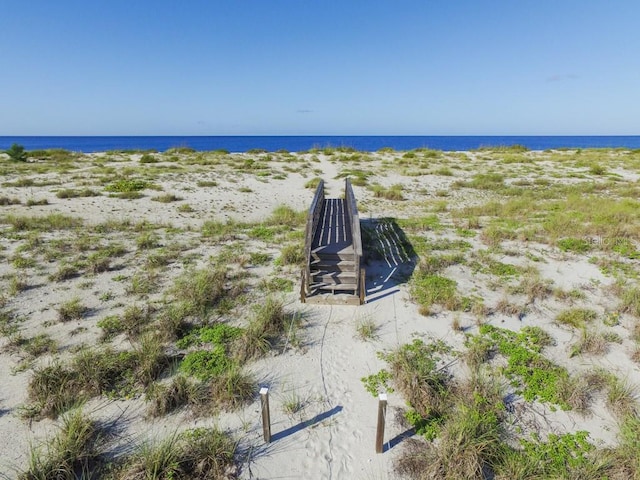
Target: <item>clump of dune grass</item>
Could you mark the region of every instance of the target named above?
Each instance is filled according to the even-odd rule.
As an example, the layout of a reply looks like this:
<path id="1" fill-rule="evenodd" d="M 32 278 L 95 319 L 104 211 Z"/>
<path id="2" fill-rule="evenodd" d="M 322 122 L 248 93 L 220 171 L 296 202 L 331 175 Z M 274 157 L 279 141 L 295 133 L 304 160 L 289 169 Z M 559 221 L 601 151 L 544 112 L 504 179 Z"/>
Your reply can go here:
<path id="1" fill-rule="evenodd" d="M 21 203 L 20 199 L 16 198 L 12 198 L 5 196 L 1 196 L 0 199 L 0 206 L 17 205 L 21 204 Z"/>
<path id="2" fill-rule="evenodd" d="M 177 209 L 179 212 L 186 213 L 190 213 L 195 211 L 195 210 L 191 205 L 184 203 L 180 205 L 179 205 Z"/>
<path id="3" fill-rule="evenodd" d="M 419 265 L 419 272 L 426 275 L 437 274 L 441 272 L 448 267 L 454 265 L 464 263 L 464 255 L 457 253 L 452 254 L 432 255 L 424 255 L 421 259 Z"/>
<path id="4" fill-rule="evenodd" d="M 199 384 L 192 381 L 186 376 L 182 375 L 177 375 L 172 379 L 170 383 L 154 383 L 146 390 L 146 398 L 149 403 L 147 411 L 150 416 L 155 417 L 161 417 L 191 403 L 197 398 L 197 391 Z"/>
<path id="5" fill-rule="evenodd" d="M 65 199 L 83 197 L 90 197 L 98 196 L 102 195 L 98 192 L 89 188 L 81 189 L 77 189 L 65 188 L 56 192 L 56 197 L 58 198 Z"/>
<path id="6" fill-rule="evenodd" d="M 276 261 L 281 265 L 298 265 L 303 263 L 305 259 L 304 254 L 302 247 L 298 244 L 290 244 L 284 246 L 281 250 L 280 255 Z"/>
<path id="7" fill-rule="evenodd" d="M 448 371 L 439 368 L 439 363 L 443 355 L 450 351 L 442 342 L 435 341 L 428 343 L 415 339 L 411 344 L 404 345 L 384 357 L 388 364 L 396 387 L 415 411 L 423 418 L 438 417 L 442 416 L 447 409 L 447 404 L 450 394 L 450 386 L 451 378 Z"/>
<path id="8" fill-rule="evenodd" d="M 23 291 L 29 288 L 27 277 L 24 273 L 20 272 L 19 273 L 15 273 L 9 276 L 8 288 L 8 292 L 12 297 Z"/>
<path id="9" fill-rule="evenodd" d="M 561 311 L 556 317 L 555 320 L 558 324 L 585 329 L 587 324 L 593 322 L 597 317 L 597 312 L 590 309 L 582 308 L 572 308 Z"/>
<path id="10" fill-rule="evenodd" d="M 530 303 L 536 300 L 542 300 L 548 297 L 553 293 L 552 284 L 550 280 L 541 278 L 537 272 L 526 272 L 520 282 L 520 283 L 510 289 L 511 293 L 525 295 Z"/>
<path id="11" fill-rule="evenodd" d="M 87 313 L 88 309 L 82 302 L 79 298 L 74 298 L 62 304 L 58 309 L 58 320 L 62 322 L 67 322 L 77 320 L 81 320 L 84 316 Z"/>
<path id="12" fill-rule="evenodd" d="M 494 343 L 489 339 L 480 335 L 476 335 L 474 336 L 468 336 L 465 341 L 466 350 L 462 353 L 461 358 L 469 367 L 470 369 L 474 370 L 478 369 L 480 365 L 486 362 L 495 354 L 496 350 Z"/>
<path id="13" fill-rule="evenodd" d="M 402 184 L 397 184 L 386 188 L 378 184 L 373 184 L 370 188 L 373 193 L 375 198 L 383 198 L 389 200 L 404 200 L 403 192 L 404 188 Z"/>
<path id="14" fill-rule="evenodd" d="M 628 414 L 619 421 L 619 427 L 618 444 L 612 453 L 613 458 L 610 478 L 617 479 L 630 479 L 637 480 L 640 476 L 640 417 L 633 414 Z"/>
<path id="15" fill-rule="evenodd" d="M 224 241 L 236 238 L 238 232 L 246 226 L 238 222 L 231 220 L 224 222 L 213 220 L 209 220 L 204 222 L 201 229 L 201 233 L 204 238 L 210 238 L 217 241 Z"/>
<path id="16" fill-rule="evenodd" d="M 514 315 L 519 316 L 523 315 L 526 311 L 526 306 L 518 304 L 511 302 L 508 298 L 504 297 L 499 300 L 494 308 L 495 312 L 507 315 Z"/>
<path id="17" fill-rule="evenodd" d="M 590 411 L 594 395 L 601 390 L 603 386 L 600 379 L 595 376 L 584 375 L 577 377 L 570 377 L 568 376 L 560 378 L 558 384 L 563 402 L 571 409 L 586 416 Z"/>
<path id="18" fill-rule="evenodd" d="M 598 176 L 605 175 L 607 172 L 606 168 L 600 164 L 596 163 L 595 163 L 590 166 L 589 171 L 592 175 L 596 175 Z"/>
<path id="19" fill-rule="evenodd" d="M 102 331 L 102 340 L 107 341 L 112 339 L 112 338 L 125 330 L 125 328 L 120 317 L 116 315 L 109 315 L 99 320 L 96 324 Z"/>
<path id="20" fill-rule="evenodd" d="M 90 254 L 87 258 L 87 268 L 88 272 L 95 275 L 109 270 L 111 266 L 111 260 L 107 251 L 98 251 Z"/>
<path id="21" fill-rule="evenodd" d="M 316 189 L 322 180 L 320 177 L 314 177 L 306 182 L 304 186 L 306 188 L 312 189 Z"/>
<path id="22" fill-rule="evenodd" d="M 305 407 L 308 401 L 308 400 L 300 396 L 295 390 L 291 390 L 282 396 L 282 411 L 289 416 L 293 416 L 297 413 L 301 412 Z"/>
<path id="23" fill-rule="evenodd" d="M 153 155 L 148 153 L 144 153 L 139 159 L 139 163 L 144 164 L 157 163 L 160 161 Z"/>
<path id="24" fill-rule="evenodd" d="M 42 333 L 29 338 L 24 338 L 19 336 L 18 346 L 24 350 L 30 357 L 37 357 L 45 353 L 52 353 L 56 351 L 57 347 L 56 341 L 47 334 Z M 13 339 L 10 339 L 10 344 L 14 342 Z"/>
<path id="25" fill-rule="evenodd" d="M 36 266 L 36 260 L 30 257 L 26 257 L 19 254 L 12 255 L 11 261 L 12 265 L 17 269 L 23 270 L 26 269 L 31 268 Z"/>
<path id="26" fill-rule="evenodd" d="M 103 428 L 94 420 L 85 415 L 82 410 L 78 409 L 64 416 L 58 434 L 43 445 L 32 447 L 29 454 L 28 465 L 27 469 L 19 474 L 19 480 L 54 479 L 94 478 L 104 464 L 104 457 L 107 435 Z"/>
<path id="27" fill-rule="evenodd" d="M 619 378 L 613 374 L 607 375 L 607 392 L 606 401 L 607 405 L 614 413 L 620 417 L 624 417 L 630 415 L 638 415 L 637 393 L 634 387 L 627 381 Z"/>
<path id="28" fill-rule="evenodd" d="M 570 356 L 585 354 L 600 356 L 606 354 L 609 349 L 609 340 L 601 333 L 591 331 L 584 327 L 583 326 L 580 339 L 572 346 Z"/>
<path id="29" fill-rule="evenodd" d="M 215 307 L 225 298 L 226 294 L 225 286 L 227 281 L 227 275 L 225 270 L 204 268 L 197 270 L 189 270 L 175 280 L 174 284 L 170 291 L 175 301 L 180 302 L 188 313 L 194 315 L 205 315 L 211 309 Z"/>
<path id="30" fill-rule="evenodd" d="M 67 363 L 56 362 L 35 369 L 28 385 L 28 397 L 31 403 L 26 410 L 26 416 L 54 418 L 80 403 L 98 395 L 107 394 L 117 397 L 127 396 L 139 386 L 149 385 L 168 365 L 168 359 L 157 339 L 144 337 L 134 351 L 117 351 L 111 347 L 84 349 L 78 353 Z"/>
<path id="31" fill-rule="evenodd" d="M 238 365 L 229 369 L 222 374 L 213 378 L 209 384 L 209 400 L 210 408 L 219 409 L 230 411 L 235 410 L 250 403 L 254 398 L 256 391 L 256 381 L 252 375 L 243 371 Z M 200 402 L 200 409 L 207 407 Z"/>
<path id="32" fill-rule="evenodd" d="M 174 434 L 160 441 L 144 444 L 122 461 L 120 466 L 116 468 L 114 480 L 145 479 L 161 479 L 186 478 L 211 479 L 234 478 L 236 473 L 234 462 L 237 444 L 228 434 L 215 428 L 198 428 Z"/>
<path id="33" fill-rule="evenodd" d="M 505 428 L 502 422 L 505 416 L 502 399 L 504 394 L 500 385 L 489 376 L 474 374 L 466 383 L 456 386 L 451 384 L 449 388 L 448 406 L 443 413 L 437 433 L 438 443 L 411 443 L 403 455 L 398 458 L 396 466 L 401 474 L 418 479 L 480 479 L 497 464 L 504 449 Z"/>
<path id="34" fill-rule="evenodd" d="M 156 248 L 159 244 L 159 239 L 158 235 L 153 232 L 143 232 L 136 240 L 136 245 L 139 250 L 143 250 Z"/>
<path id="35" fill-rule="evenodd" d="M 53 213 L 46 216 L 25 216 L 9 215 L 0 219 L 0 223 L 5 223 L 11 225 L 15 231 L 24 231 L 35 230 L 39 231 L 64 230 L 73 229 L 82 225 L 82 220 L 78 218 L 57 213 Z"/>
<path id="36" fill-rule="evenodd" d="M 135 273 L 131 278 L 131 281 L 125 290 L 127 294 L 133 295 L 144 296 L 148 295 L 156 291 L 156 289 L 160 280 L 157 270 L 151 269 L 147 269 Z"/>
<path id="37" fill-rule="evenodd" d="M 218 185 L 218 182 L 217 182 L 213 180 L 201 180 L 196 183 L 198 187 L 214 187 Z"/>
<path id="38" fill-rule="evenodd" d="M 135 382 L 144 386 L 148 386 L 166 370 L 170 364 L 170 359 L 166 352 L 161 336 L 154 332 L 148 332 L 139 337 L 132 353 L 135 363 L 135 367 L 133 371 L 133 377 Z"/>
<path id="39" fill-rule="evenodd" d="M 622 293 L 621 297 L 622 303 L 620 309 L 621 312 L 632 314 L 636 317 L 640 318 L 640 287 L 633 287 L 625 289 Z"/>
<path id="40" fill-rule="evenodd" d="M 136 304 L 133 304 L 125 308 L 119 319 L 119 327 L 117 330 L 126 332 L 130 338 L 134 338 L 142 332 L 144 328 L 151 320 L 151 309 L 148 304 L 146 307 L 142 307 Z"/>
<path id="41" fill-rule="evenodd" d="M 500 245 L 502 241 L 507 240 L 513 240 L 517 238 L 517 232 L 497 225 L 489 225 L 481 231 L 480 238 L 485 245 L 492 247 L 496 247 Z"/>
<path id="42" fill-rule="evenodd" d="M 585 253 L 591 250 L 591 245 L 587 240 L 578 238 L 568 237 L 569 238 L 564 238 L 557 241 L 557 244 L 561 251 L 579 253 Z"/>
<path id="43" fill-rule="evenodd" d="M 285 205 L 278 205 L 272 212 L 265 222 L 268 225 L 283 225 L 292 228 L 304 226 L 307 214 L 305 211 L 296 211 L 290 207 Z"/>
<path id="44" fill-rule="evenodd" d="M 26 204 L 28 206 L 39 206 L 48 205 L 49 203 L 48 199 L 44 198 L 28 198 Z"/>
<path id="45" fill-rule="evenodd" d="M 356 331 L 358 338 L 364 341 L 372 341 L 378 339 L 378 331 L 380 327 L 370 318 L 360 318 L 356 323 Z"/>
<path id="46" fill-rule="evenodd" d="M 169 203 L 183 200 L 183 198 L 171 193 L 166 193 L 158 196 L 152 197 L 151 196 L 151 200 L 154 201 L 162 203 Z"/>
<path id="47" fill-rule="evenodd" d="M 190 305 L 184 302 L 174 302 L 165 307 L 160 313 L 155 324 L 158 332 L 168 341 L 174 340 L 184 335 L 191 327 L 190 317 L 192 313 Z"/>
<path id="48" fill-rule="evenodd" d="M 70 264 L 66 263 L 61 263 L 58 267 L 56 271 L 49 276 L 49 281 L 61 282 L 75 277 L 79 275 L 79 270 L 74 266 Z"/>
<path id="49" fill-rule="evenodd" d="M 184 406 L 192 406 L 195 412 L 209 414 L 220 408 L 232 409 L 244 404 L 252 398 L 255 390 L 255 382 L 252 376 L 243 372 L 239 360 L 231 349 L 236 345 L 235 341 L 245 333 L 244 329 L 230 326 L 222 322 L 218 322 L 195 329 L 175 343 L 179 348 L 190 349 L 180 363 L 179 368 L 182 374 L 174 378 L 170 384 L 153 384 L 147 395 L 151 403 L 150 410 L 154 416 Z"/>
<path id="50" fill-rule="evenodd" d="M 452 185 L 459 187 L 472 188 L 482 190 L 490 190 L 494 191 L 504 188 L 504 182 L 505 178 L 503 174 L 495 172 L 489 173 L 481 173 L 475 174 L 471 180 L 465 181 L 458 180 Z"/>
<path id="51" fill-rule="evenodd" d="M 259 356 L 275 346 L 282 338 L 286 333 L 294 327 L 297 320 L 295 315 L 285 311 L 283 302 L 272 297 L 268 297 L 264 303 L 255 307 L 252 318 L 243 335 L 238 338 L 235 349 L 237 357 L 243 362 Z"/>

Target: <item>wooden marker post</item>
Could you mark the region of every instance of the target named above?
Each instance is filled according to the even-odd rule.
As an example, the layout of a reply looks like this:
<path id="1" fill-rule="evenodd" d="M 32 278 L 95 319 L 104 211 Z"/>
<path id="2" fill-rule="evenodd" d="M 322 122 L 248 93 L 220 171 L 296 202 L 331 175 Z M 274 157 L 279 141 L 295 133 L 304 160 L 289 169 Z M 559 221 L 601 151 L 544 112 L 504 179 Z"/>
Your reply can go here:
<path id="1" fill-rule="evenodd" d="M 260 389 L 262 416 L 263 429 L 264 439 L 265 443 L 270 443 L 271 439 L 270 413 L 269 408 L 268 387 L 263 387 Z"/>
<path id="2" fill-rule="evenodd" d="M 376 442 L 376 453 L 383 453 L 384 433 L 387 402 L 387 394 L 379 394 L 378 415 L 377 421 Z"/>

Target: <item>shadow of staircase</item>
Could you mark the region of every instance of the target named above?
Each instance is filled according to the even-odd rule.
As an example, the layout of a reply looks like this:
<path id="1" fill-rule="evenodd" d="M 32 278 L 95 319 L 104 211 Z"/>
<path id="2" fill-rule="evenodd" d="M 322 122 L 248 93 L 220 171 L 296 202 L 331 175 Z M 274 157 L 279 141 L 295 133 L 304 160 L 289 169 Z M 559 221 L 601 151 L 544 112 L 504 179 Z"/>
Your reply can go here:
<path id="1" fill-rule="evenodd" d="M 361 220 L 361 225 L 364 259 L 366 266 L 366 303 L 370 303 L 395 293 L 399 291 L 398 285 L 408 282 L 418 262 L 418 256 L 409 240 L 394 218 L 390 217 L 382 218 Z"/>

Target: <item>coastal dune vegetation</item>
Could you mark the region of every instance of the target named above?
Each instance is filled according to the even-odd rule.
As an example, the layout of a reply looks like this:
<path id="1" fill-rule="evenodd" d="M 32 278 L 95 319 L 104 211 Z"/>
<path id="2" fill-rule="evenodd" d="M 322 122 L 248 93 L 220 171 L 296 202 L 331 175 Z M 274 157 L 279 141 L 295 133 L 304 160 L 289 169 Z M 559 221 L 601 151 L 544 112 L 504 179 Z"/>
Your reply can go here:
<path id="1" fill-rule="evenodd" d="M 533 151 L 517 146 L 450 152 L 431 150 L 361 152 L 348 148 L 318 147 L 305 152 L 199 152 L 183 147 L 161 152 L 115 151 L 88 155 L 60 150 L 26 151 L 14 148 L 0 157 L 0 353 L 10 393 L 0 398 L 0 437 L 13 438 L 14 448 L 2 447 L 0 465 L 20 478 L 250 478 L 249 471 L 327 469 L 346 464 L 344 475 L 367 470 L 374 440 L 356 436 L 372 430 L 353 412 L 385 392 L 396 416 L 387 415 L 387 429 L 399 435 L 375 464 L 377 477 L 427 479 L 640 478 L 640 412 L 637 401 L 640 370 L 640 152 L 623 149 L 572 149 Z M 362 308 L 300 304 L 298 296 L 307 208 L 321 178 L 332 196 L 340 196 L 345 177 L 351 178 L 362 220 L 369 301 Z M 275 424 L 283 429 L 281 448 L 265 455 L 261 438 L 259 386 L 282 390 Z M 333 465 L 318 462 L 297 466 L 289 450 L 300 432 L 312 432 L 307 448 L 320 450 L 332 444 Z M 396 241 L 400 265 L 390 264 L 390 237 Z M 302 365 L 319 365 L 320 376 Z"/>

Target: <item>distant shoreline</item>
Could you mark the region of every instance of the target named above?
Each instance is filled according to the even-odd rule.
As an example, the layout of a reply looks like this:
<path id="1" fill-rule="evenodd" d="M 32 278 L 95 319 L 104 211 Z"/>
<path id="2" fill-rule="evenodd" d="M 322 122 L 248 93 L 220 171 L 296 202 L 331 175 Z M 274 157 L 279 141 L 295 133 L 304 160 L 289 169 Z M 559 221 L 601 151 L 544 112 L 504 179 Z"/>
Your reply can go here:
<path id="1" fill-rule="evenodd" d="M 617 148 L 640 149 L 640 135 L 625 136 L 435 136 L 318 136 L 0 136 L 0 150 L 8 149 L 14 142 L 22 145 L 28 150 L 53 149 L 63 149 L 76 152 L 91 153 L 118 150 L 130 151 L 141 150 L 150 150 L 162 152 L 172 148 L 185 147 L 198 151 L 208 151 L 223 150 L 233 153 L 244 153 L 252 150 L 301 152 L 313 149 L 342 148 L 370 152 L 388 148 L 398 151 L 404 151 L 425 148 L 446 151 L 463 151 L 476 150 L 483 147 L 507 147 L 520 144 L 530 150 L 585 148 Z"/>

